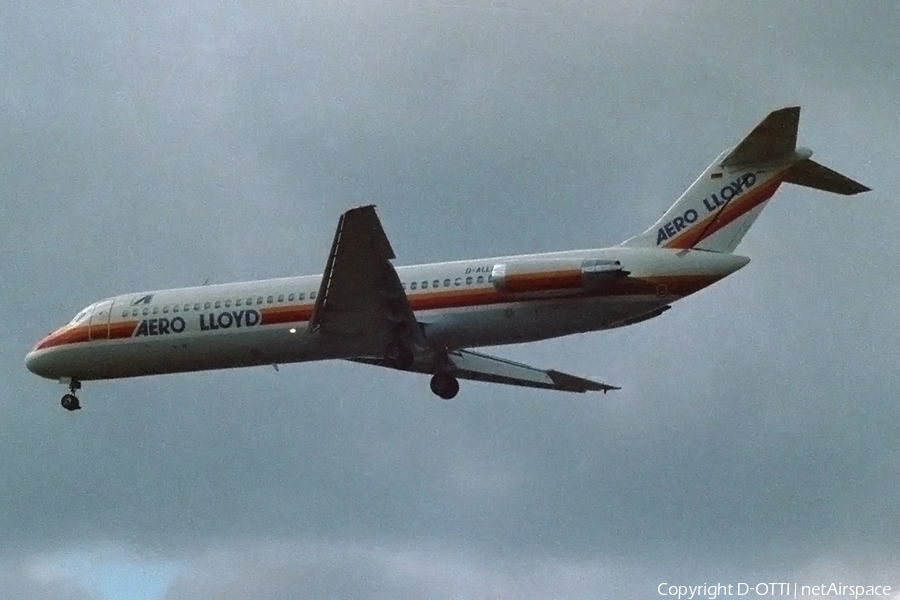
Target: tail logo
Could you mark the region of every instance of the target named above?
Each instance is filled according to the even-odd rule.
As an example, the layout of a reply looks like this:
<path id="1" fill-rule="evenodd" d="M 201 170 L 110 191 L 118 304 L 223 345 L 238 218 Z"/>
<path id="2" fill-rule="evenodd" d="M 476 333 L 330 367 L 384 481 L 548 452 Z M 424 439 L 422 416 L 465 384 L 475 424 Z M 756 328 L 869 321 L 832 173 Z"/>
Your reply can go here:
<path id="1" fill-rule="evenodd" d="M 657 246 L 683 229 L 694 223 L 698 220 L 698 212 L 692 208 L 686 210 L 683 215 L 674 218 L 658 229 Z"/>
<path id="2" fill-rule="evenodd" d="M 703 199 L 702 202 L 707 214 L 715 212 L 727 203 L 755 185 L 756 181 L 756 174 L 749 172 L 742 175 L 720 189 L 717 193 L 713 193 Z M 657 246 L 698 220 L 699 216 L 697 211 L 693 209 L 688 209 L 680 216 L 676 217 L 658 229 Z"/>
<path id="3" fill-rule="evenodd" d="M 709 198 L 704 198 L 703 203 L 708 212 L 712 212 L 754 185 L 756 181 L 756 175 L 751 172 L 743 175 L 729 184 L 720 189 L 718 196 L 714 192 Z"/>

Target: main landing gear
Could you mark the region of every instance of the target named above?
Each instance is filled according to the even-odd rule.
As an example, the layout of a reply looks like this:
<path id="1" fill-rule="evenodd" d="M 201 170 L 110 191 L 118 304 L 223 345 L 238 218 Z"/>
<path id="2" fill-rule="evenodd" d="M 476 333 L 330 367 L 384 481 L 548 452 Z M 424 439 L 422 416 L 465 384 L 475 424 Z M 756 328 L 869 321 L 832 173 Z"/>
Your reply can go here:
<path id="1" fill-rule="evenodd" d="M 408 370 L 412 365 L 415 359 L 412 351 L 406 346 L 397 342 L 391 342 L 386 347 L 384 353 L 384 362 L 386 366 L 401 370 Z"/>
<path id="2" fill-rule="evenodd" d="M 408 370 L 415 364 L 415 357 L 412 350 L 406 345 L 397 341 L 393 341 L 386 345 L 383 356 L 383 364 L 388 367 L 400 370 Z M 444 370 L 438 370 L 432 377 L 430 383 L 431 391 L 442 399 L 449 400 L 453 398 L 458 394 L 460 387 L 457 378 Z"/>
<path id="3" fill-rule="evenodd" d="M 453 376 L 445 372 L 439 372 L 434 374 L 430 382 L 431 391 L 442 399 L 447 400 L 453 399 L 458 393 L 460 388 L 458 380 Z"/>
<path id="4" fill-rule="evenodd" d="M 81 383 L 75 377 L 68 380 L 69 388 L 69 392 L 62 397 L 61 404 L 63 408 L 69 411 L 75 411 L 81 408 L 79 400 L 75 394 L 75 392 L 81 388 Z"/>

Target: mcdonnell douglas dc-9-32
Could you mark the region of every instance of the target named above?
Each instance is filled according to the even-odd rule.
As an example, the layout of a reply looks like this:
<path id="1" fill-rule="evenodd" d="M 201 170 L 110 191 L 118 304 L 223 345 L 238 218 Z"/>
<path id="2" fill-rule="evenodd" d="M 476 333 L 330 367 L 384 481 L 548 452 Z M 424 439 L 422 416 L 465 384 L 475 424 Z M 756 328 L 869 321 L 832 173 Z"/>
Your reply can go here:
<path id="1" fill-rule="evenodd" d="M 720 154 L 652 227 L 614 247 L 477 259 L 398 267 L 392 264 L 395 255 L 372 205 L 354 208 L 341 215 L 323 274 L 133 293 L 102 299 L 79 311 L 69 323 L 40 340 L 24 359 L 29 371 L 69 386 L 61 405 L 70 411 L 81 408 L 76 392 L 83 381 L 320 360 L 339 359 L 431 375 L 430 388 L 439 398 L 450 399 L 458 395 L 460 379 L 573 392 L 606 391 L 620 388 L 559 371 L 541 369 L 476 352 L 472 348 L 520 343 L 627 326 L 660 316 L 676 302 L 745 267 L 750 258 L 732 253 L 782 182 L 849 196 L 870 189 L 811 160 L 811 149 L 796 146 L 800 107 L 789 107 L 772 112 L 736 146 Z"/>

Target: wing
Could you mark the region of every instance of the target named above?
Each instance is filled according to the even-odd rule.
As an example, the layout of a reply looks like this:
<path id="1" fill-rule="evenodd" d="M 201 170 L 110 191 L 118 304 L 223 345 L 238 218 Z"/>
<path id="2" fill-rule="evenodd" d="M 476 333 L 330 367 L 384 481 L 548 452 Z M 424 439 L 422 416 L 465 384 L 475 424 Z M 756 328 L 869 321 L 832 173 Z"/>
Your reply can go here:
<path id="1" fill-rule="evenodd" d="M 553 370 L 543 370 L 523 364 L 467 350 L 456 350 L 447 354 L 448 372 L 458 378 L 493 383 L 581 393 L 592 391 L 604 392 L 621 388 Z M 432 365 L 426 362 L 417 361 L 408 370 L 429 374 L 433 372 Z M 384 366 L 380 359 L 370 358 L 355 358 L 351 361 Z"/>
<path id="2" fill-rule="evenodd" d="M 423 335 L 417 323 L 396 271 L 389 261 L 396 257 L 372 205 L 348 210 L 340 218 L 309 324 L 309 330 L 337 336 L 368 336 L 379 344 L 388 339 L 408 339 L 413 342 L 422 342 Z"/>

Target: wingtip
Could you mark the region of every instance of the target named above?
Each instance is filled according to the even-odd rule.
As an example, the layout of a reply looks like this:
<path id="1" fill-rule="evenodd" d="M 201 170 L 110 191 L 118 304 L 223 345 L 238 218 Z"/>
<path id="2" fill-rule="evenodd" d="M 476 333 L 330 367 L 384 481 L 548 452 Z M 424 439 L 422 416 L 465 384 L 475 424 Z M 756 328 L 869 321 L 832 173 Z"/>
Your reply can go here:
<path id="1" fill-rule="evenodd" d="M 351 208 L 346 210 L 344 214 L 373 210 L 377 207 L 375 204 L 365 204 L 367 205 L 362 205 Z"/>

